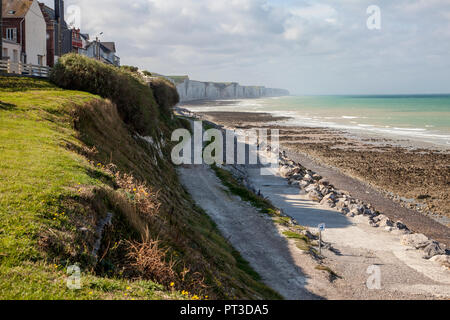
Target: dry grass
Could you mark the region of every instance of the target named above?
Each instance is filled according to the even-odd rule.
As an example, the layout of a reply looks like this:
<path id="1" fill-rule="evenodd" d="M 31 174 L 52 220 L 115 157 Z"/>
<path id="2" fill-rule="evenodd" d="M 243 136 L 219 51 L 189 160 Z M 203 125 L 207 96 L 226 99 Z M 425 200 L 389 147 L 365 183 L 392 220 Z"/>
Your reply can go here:
<path id="1" fill-rule="evenodd" d="M 168 249 L 162 249 L 159 240 L 143 240 L 142 242 L 132 241 L 126 241 L 127 250 L 128 266 L 127 268 L 132 271 L 136 278 L 141 279 L 151 280 L 169 287 L 171 283 L 175 283 L 178 282 L 178 278 L 177 274 L 174 270 L 175 262 L 170 258 L 168 258 Z"/>

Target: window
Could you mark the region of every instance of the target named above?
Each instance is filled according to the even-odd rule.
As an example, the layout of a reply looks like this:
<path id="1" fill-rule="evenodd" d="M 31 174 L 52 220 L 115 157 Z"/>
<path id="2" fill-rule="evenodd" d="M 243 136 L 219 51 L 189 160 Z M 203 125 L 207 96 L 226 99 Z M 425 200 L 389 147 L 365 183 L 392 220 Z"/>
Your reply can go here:
<path id="1" fill-rule="evenodd" d="M 7 58 L 8 56 L 8 49 L 7 48 L 3 48 L 3 58 Z"/>
<path id="2" fill-rule="evenodd" d="M 42 55 L 38 55 L 38 65 L 42 66 L 43 64 L 43 56 Z"/>
<path id="3" fill-rule="evenodd" d="M 13 41 L 17 41 L 17 28 L 7 28 L 6 31 L 6 39 L 9 40 Z"/>

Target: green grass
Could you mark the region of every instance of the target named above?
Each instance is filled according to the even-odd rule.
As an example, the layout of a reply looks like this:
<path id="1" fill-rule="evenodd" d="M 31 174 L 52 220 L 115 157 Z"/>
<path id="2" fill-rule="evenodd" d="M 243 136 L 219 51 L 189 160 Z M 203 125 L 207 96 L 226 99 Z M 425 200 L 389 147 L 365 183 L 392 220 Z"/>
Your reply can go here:
<path id="1" fill-rule="evenodd" d="M 330 268 L 326 266 L 322 265 L 318 265 L 314 268 L 317 270 L 324 271 L 328 273 L 331 281 L 333 281 L 338 278 L 340 278 L 342 277 L 337 274 Z"/>
<path id="2" fill-rule="evenodd" d="M 70 113 L 72 108 L 98 98 L 94 95 L 82 92 L 61 90 L 56 88 L 45 81 L 21 78 L 14 84 L 13 78 L 1 79 L 2 83 L 8 83 L 7 88 L 0 89 L 0 250 L 0 299 L 105 299 L 180 298 L 176 294 L 165 291 L 162 287 L 150 282 L 131 283 L 123 279 L 108 279 L 89 274 L 84 275 L 82 290 L 69 290 L 66 286 L 66 267 L 56 258 L 53 262 L 37 245 L 44 230 L 65 231 L 74 227 L 70 225 L 71 212 L 63 212 L 61 200 L 70 197 L 76 197 L 78 186 L 101 186 L 103 182 L 89 173 L 98 171 L 85 158 L 65 148 L 66 143 L 80 144 L 72 127 Z M 13 87 L 21 91 L 11 91 Z"/>
<path id="3" fill-rule="evenodd" d="M 231 193 L 240 197 L 243 201 L 250 202 L 254 207 L 258 209 L 262 212 L 274 216 L 278 216 L 280 215 L 276 208 L 268 201 L 262 197 L 255 194 L 249 190 L 244 186 L 237 181 L 230 172 L 215 165 L 210 167 L 214 170 L 214 171 L 223 184 L 228 188 Z"/>
<path id="4" fill-rule="evenodd" d="M 309 242 L 309 240 L 305 235 L 297 233 L 298 232 L 289 231 L 285 231 L 287 232 L 283 232 L 283 235 L 290 239 L 295 239 L 302 240 L 306 242 Z"/>
<path id="5" fill-rule="evenodd" d="M 159 238 L 178 263 L 177 268 L 186 268 L 205 278 L 206 289 L 211 297 L 247 299 L 261 298 L 280 299 L 279 295 L 259 281 L 257 275 L 220 233 L 214 223 L 201 209 L 197 208 L 181 187 L 173 167 L 165 157 L 170 149 L 169 143 L 163 151 L 163 159 L 147 144 L 135 139 L 126 126 L 110 109 L 111 105 L 96 95 L 84 92 L 60 89 L 46 81 L 26 78 L 1 78 L 0 95 L 0 299 L 175 299 L 188 298 L 177 291 L 148 280 L 136 280 L 116 272 L 110 274 L 99 269 L 90 259 L 91 242 L 83 237 L 79 230 L 80 226 L 95 227 L 96 220 L 109 204 L 108 193 L 121 194 L 113 177 L 97 163 L 107 164 L 110 160 L 123 172 L 132 174 L 159 192 L 162 204 L 155 223 L 149 225 L 152 238 Z M 141 239 L 119 210 L 114 217 L 114 230 L 103 240 L 119 241 L 123 239 Z M 66 268 L 75 262 L 83 265 L 82 289 L 73 291 L 66 288 Z M 112 248 L 102 262 L 102 266 L 114 266 L 114 254 L 124 254 Z M 164 136 L 170 137 L 167 123 L 151 131 L 164 130 Z M 193 283 L 190 288 L 179 286 L 178 290 L 188 289 L 194 293 L 201 294 Z M 86 156 L 83 150 L 96 148 L 94 155 Z M 157 157 L 157 165 L 152 159 Z"/>

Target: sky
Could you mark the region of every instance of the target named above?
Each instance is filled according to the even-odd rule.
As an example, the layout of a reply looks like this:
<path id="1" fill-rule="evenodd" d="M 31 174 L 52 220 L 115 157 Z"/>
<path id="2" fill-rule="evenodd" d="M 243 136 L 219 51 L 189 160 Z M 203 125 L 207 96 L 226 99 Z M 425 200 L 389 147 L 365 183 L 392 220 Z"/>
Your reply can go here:
<path id="1" fill-rule="evenodd" d="M 379 94 L 450 93 L 450 0 L 274 0 L 66 0 L 66 10 L 72 5 L 79 14 L 79 23 L 83 32 L 94 36 L 102 32 L 101 41 L 115 41 L 122 64 L 138 66 L 142 69 L 169 75 L 188 75 L 193 80 L 227 82 L 238 82 L 244 85 L 260 85 L 291 90 L 291 94 Z M 379 8 L 380 20 L 373 20 L 373 11 L 367 12 L 368 7 L 374 5 Z M 378 29 L 368 28 L 367 20 L 373 23 L 380 23 Z M 53 8 L 53 0 L 44 0 L 49 6 Z"/>

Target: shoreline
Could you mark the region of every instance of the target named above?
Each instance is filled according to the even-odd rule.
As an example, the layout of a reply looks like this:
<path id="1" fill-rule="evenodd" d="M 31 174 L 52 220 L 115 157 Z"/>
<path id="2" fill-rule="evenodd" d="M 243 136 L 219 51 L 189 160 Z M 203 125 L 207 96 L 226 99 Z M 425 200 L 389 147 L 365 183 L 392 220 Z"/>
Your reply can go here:
<path id="1" fill-rule="evenodd" d="M 190 101 L 179 104 L 180 107 L 199 113 L 204 113 L 241 112 L 249 114 L 265 114 L 274 118 L 273 125 L 284 127 L 296 127 L 319 128 L 345 132 L 348 137 L 355 139 L 359 139 L 368 140 L 373 139 L 389 141 L 396 144 L 397 146 L 412 149 L 421 148 L 435 151 L 450 152 L 450 135 L 445 131 L 433 131 L 433 126 L 426 126 L 426 129 L 412 128 L 406 128 L 357 123 L 358 119 L 365 119 L 365 117 L 346 116 L 326 118 L 321 120 L 313 115 L 309 115 L 305 118 L 298 115 L 293 111 L 282 111 L 266 110 L 263 108 L 253 108 L 253 104 L 257 105 L 259 100 L 266 100 L 270 98 L 261 98 L 257 99 L 238 99 L 206 100 Z M 351 123 L 340 123 L 339 120 L 351 120 Z M 282 97 L 273 97 L 272 99 L 284 98 Z M 446 141 L 443 137 L 448 137 Z"/>
<path id="2" fill-rule="evenodd" d="M 227 128 L 249 129 L 254 128 L 280 129 L 280 139 L 281 147 L 301 163 L 310 167 L 345 190 L 358 194 L 358 198 L 370 202 L 382 212 L 394 219 L 407 221 L 412 228 L 435 238 L 441 242 L 450 245 L 449 233 L 450 219 L 450 204 L 446 185 L 450 178 L 444 173 L 445 166 L 449 164 L 450 155 L 445 152 L 423 148 L 410 149 L 393 144 L 396 140 L 378 139 L 350 139 L 345 132 L 340 130 L 308 127 L 288 127 L 278 126 L 271 115 L 267 113 L 203 112 L 194 112 L 200 119 L 212 122 Z"/>
<path id="3" fill-rule="evenodd" d="M 311 167 L 307 162 L 297 163 L 288 155 L 281 153 L 279 161 L 280 168 L 271 175 L 261 175 L 261 166 L 248 164 L 223 166 L 246 188 L 268 200 L 278 210 L 280 215 L 265 214 L 227 188 L 207 164 L 181 166 L 179 170 L 181 181 L 195 200 L 217 224 L 223 234 L 263 278 L 265 283 L 288 299 L 297 299 L 303 297 L 325 299 L 444 299 L 449 296 L 448 259 L 445 243 L 434 236 L 430 238 L 418 232 L 409 222 L 392 220 L 379 212 L 354 195 L 349 194 L 321 175 L 304 167 Z M 382 266 L 384 277 L 392 279 L 378 290 L 370 290 L 365 284 L 367 277 L 367 266 L 372 265 Z M 319 223 L 326 223 L 326 229 L 322 236 L 322 252 L 317 254 L 318 243 L 313 241 L 309 249 L 291 235 L 301 229 L 300 236 L 314 237 Z M 428 239 L 424 250 L 411 246 L 408 241 L 415 238 Z M 206 121 L 205 128 L 227 129 L 222 126 Z M 313 190 L 319 190 L 322 200 L 311 197 Z"/>

